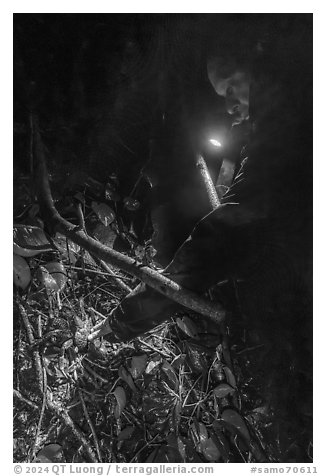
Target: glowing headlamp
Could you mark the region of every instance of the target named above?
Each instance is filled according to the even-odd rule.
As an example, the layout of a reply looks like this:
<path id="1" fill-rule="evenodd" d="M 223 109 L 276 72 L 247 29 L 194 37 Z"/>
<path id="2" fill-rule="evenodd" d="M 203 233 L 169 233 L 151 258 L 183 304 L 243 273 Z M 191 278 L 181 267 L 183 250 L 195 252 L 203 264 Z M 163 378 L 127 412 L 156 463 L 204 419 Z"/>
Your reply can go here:
<path id="1" fill-rule="evenodd" d="M 209 139 L 209 142 L 215 147 L 222 147 L 222 145 L 218 140 L 214 139 Z"/>

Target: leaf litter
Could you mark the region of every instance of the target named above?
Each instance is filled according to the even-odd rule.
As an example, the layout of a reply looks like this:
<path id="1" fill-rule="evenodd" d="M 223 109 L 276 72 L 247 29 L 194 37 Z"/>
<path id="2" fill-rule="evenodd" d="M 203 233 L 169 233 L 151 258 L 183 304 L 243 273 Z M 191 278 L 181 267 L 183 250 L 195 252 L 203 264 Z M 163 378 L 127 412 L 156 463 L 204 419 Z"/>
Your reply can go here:
<path id="1" fill-rule="evenodd" d="M 16 262 L 24 260 L 25 276 L 16 281 L 17 289 L 14 296 L 14 396 L 14 461 L 19 462 L 43 461 L 104 462 L 181 462 L 224 463 L 228 462 L 277 461 L 280 451 L 272 444 L 269 431 L 274 415 L 263 402 L 259 389 L 248 369 L 248 359 L 245 353 L 247 342 L 243 342 L 243 352 L 226 351 L 222 334 L 210 331 L 200 316 L 184 312 L 147 334 L 128 343 L 110 344 L 104 340 L 87 343 L 89 329 L 111 312 L 127 293 L 115 278 L 135 288 L 137 282 L 118 270 L 108 274 L 97 261 L 61 236 L 55 236 L 52 244 L 38 228 L 33 237 L 33 228 L 22 234 L 23 226 L 17 226 L 16 245 L 22 247 L 24 257 L 16 255 Z M 119 234 L 125 239 L 128 232 L 117 225 L 114 208 L 98 201 L 89 203 L 89 225 L 100 239 L 112 247 Z M 135 237 L 130 235 L 128 254 L 140 253 L 142 245 L 135 243 Z M 230 368 L 230 352 L 234 368 Z M 264 413 L 258 412 L 257 408 L 264 408 Z M 44 381 L 48 390 L 44 394 Z"/>

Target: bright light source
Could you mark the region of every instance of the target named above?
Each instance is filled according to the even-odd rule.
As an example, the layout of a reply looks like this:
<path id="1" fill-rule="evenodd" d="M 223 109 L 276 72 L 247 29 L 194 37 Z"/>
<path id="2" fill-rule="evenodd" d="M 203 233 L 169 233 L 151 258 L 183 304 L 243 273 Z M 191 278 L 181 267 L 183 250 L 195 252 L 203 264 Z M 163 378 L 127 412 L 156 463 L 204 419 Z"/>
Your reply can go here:
<path id="1" fill-rule="evenodd" d="M 218 141 L 214 139 L 210 139 L 209 141 L 213 146 L 218 147 L 222 147 L 222 144 Z"/>

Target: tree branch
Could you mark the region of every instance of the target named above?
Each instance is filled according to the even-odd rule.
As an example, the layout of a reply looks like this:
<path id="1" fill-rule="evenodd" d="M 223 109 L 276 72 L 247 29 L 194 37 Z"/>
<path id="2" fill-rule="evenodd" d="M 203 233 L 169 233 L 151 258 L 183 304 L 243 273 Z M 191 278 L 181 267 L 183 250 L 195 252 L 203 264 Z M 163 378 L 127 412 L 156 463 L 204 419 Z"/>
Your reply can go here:
<path id="1" fill-rule="evenodd" d="M 225 316 L 225 312 L 221 305 L 210 301 L 185 288 L 163 275 L 147 266 L 145 266 L 133 259 L 105 246 L 86 234 L 84 230 L 64 219 L 57 210 L 54 204 L 49 183 L 47 169 L 45 159 L 45 150 L 36 121 L 34 123 L 34 139 L 33 143 L 34 149 L 34 179 L 36 187 L 36 191 L 41 213 L 43 218 L 47 224 L 51 233 L 59 232 L 101 260 L 110 264 L 139 279 L 143 282 L 168 298 L 177 302 L 183 306 L 201 314 L 211 319 L 215 323 L 219 323 L 223 321 Z"/>
<path id="2" fill-rule="evenodd" d="M 216 209 L 217 208 L 221 205 L 217 192 L 212 180 L 206 163 L 204 159 L 201 155 L 197 155 L 196 161 L 196 165 L 199 171 L 204 183 L 207 193 L 212 210 Z"/>

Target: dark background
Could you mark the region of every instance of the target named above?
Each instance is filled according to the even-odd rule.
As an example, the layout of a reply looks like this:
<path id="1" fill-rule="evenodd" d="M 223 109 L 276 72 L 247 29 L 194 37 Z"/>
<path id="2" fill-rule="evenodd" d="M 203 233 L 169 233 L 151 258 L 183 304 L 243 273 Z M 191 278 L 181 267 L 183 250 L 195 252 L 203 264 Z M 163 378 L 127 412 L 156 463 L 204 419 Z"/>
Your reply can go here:
<path id="1" fill-rule="evenodd" d="M 67 160 L 89 167 L 94 175 L 102 178 L 109 168 L 124 172 L 125 163 L 135 168 L 145 160 L 148 153 L 148 138 L 154 134 L 155 120 L 163 111 L 167 113 L 176 127 L 180 126 L 180 114 L 186 115 L 191 128 L 191 140 L 196 144 L 207 125 L 216 122 L 215 116 L 220 104 L 206 77 L 206 47 L 213 30 L 214 15 L 88 14 L 19 14 L 14 16 L 14 117 L 16 122 L 24 122 L 29 108 L 37 109 L 43 122 L 53 135 L 67 147 L 69 143 L 75 157 Z"/>

